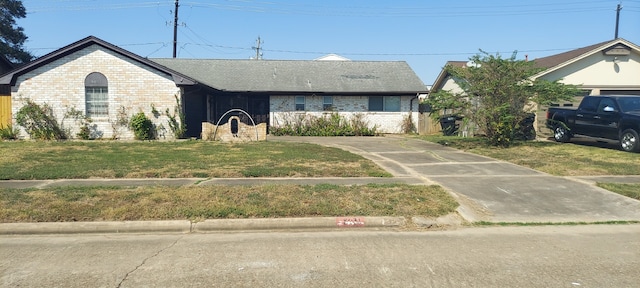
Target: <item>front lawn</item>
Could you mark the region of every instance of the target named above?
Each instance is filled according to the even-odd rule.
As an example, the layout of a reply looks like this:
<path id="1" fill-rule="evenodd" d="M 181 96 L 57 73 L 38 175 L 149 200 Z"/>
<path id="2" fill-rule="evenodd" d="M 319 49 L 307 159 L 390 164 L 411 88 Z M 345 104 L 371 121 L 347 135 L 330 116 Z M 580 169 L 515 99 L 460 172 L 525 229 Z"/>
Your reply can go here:
<path id="1" fill-rule="evenodd" d="M 196 141 L 161 142 L 74 141 L 58 142 L 12 141 L 0 142 L 0 180 L 5 180 L 86 178 L 162 178 L 197 177 L 201 178 L 262 177 L 391 177 L 391 175 L 367 159 L 340 149 L 305 143 L 266 142 L 254 142 L 238 144 L 228 144 L 216 142 Z"/>
<path id="2" fill-rule="evenodd" d="M 62 187 L 39 190 L 35 189 L 0 189 L 0 222 L 6 223 L 17 222 L 103 221 L 148 220 L 187 220 L 197 221 L 205 219 L 228 218 L 271 218 L 294 217 L 335 216 L 418 216 L 437 217 L 453 212 L 459 205 L 443 188 L 437 186 L 395 184 L 351 186 L 341 186 L 326 184 L 316 185 L 207 186 L 165 187 L 156 186 L 128 187 Z"/>

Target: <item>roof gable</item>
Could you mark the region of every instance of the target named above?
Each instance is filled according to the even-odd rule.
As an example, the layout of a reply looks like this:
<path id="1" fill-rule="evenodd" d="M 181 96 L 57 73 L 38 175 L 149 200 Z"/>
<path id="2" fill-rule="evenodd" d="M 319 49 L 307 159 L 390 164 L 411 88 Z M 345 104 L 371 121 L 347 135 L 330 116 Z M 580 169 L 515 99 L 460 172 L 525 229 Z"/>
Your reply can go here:
<path id="1" fill-rule="evenodd" d="M 321 61 L 299 60 L 228 60 L 206 59 L 152 59 L 153 61 L 194 78 L 198 82 L 219 90 L 238 92 L 275 92 L 292 93 L 299 92 L 322 93 L 362 93 L 366 92 L 377 93 L 416 93 L 426 91 L 426 86 L 405 61 Z"/>
<path id="2" fill-rule="evenodd" d="M 544 68 L 546 69 L 534 77 L 535 78 L 548 74 L 597 53 L 612 53 L 610 51 L 621 49 L 628 49 L 640 54 L 640 47 L 622 38 L 618 38 L 610 41 L 607 41 L 584 47 L 558 54 L 536 59 L 534 60 L 537 67 Z"/>
<path id="3" fill-rule="evenodd" d="M 444 87 L 445 84 L 449 76 L 451 76 L 447 72 L 445 68 L 447 66 L 461 67 L 465 67 L 468 61 L 448 61 L 443 68 L 436 79 L 432 86 L 432 87 L 431 91 L 436 92 Z"/>
<path id="4" fill-rule="evenodd" d="M 147 59 L 93 36 L 88 37 L 61 48 L 36 59 L 0 77 L 0 85 L 14 85 L 18 76 L 33 70 L 44 65 L 93 45 L 97 45 L 121 55 L 132 60 L 140 63 L 172 76 L 176 85 L 192 85 L 196 83 L 193 79 Z"/>

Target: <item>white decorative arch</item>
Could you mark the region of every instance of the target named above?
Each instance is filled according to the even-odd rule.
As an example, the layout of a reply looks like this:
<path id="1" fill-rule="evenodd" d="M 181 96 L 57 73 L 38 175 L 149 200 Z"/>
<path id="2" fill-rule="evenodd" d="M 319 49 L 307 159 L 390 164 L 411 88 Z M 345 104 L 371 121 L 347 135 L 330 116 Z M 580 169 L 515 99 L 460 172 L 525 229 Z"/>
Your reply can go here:
<path id="1" fill-rule="evenodd" d="M 252 117 L 245 111 L 241 109 L 232 109 L 226 112 L 221 116 L 216 124 L 216 127 L 214 131 L 213 138 L 211 139 L 215 140 L 215 139 L 220 121 L 228 114 L 234 112 L 239 112 L 243 113 L 250 119 L 253 126 L 255 130 L 256 136 L 256 141 L 259 141 L 259 136 L 257 127 Z"/>

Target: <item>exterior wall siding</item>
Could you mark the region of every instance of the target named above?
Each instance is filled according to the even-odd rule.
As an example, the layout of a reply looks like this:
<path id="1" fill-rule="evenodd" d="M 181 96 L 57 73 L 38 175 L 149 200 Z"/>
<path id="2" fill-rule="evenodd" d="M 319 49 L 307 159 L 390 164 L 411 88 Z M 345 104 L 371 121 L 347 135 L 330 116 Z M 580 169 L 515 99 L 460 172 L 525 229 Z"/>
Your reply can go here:
<path id="1" fill-rule="evenodd" d="M 86 76 L 93 72 L 100 72 L 108 79 L 108 117 L 92 119 L 92 136 L 103 138 L 133 139 L 133 132 L 126 127 L 114 128 L 113 124 L 117 119 L 119 110 L 125 109 L 128 119 L 134 114 L 143 111 L 154 123 L 158 128 L 159 139 L 173 139 L 173 134 L 169 130 L 168 119 L 164 112 L 168 107 L 171 112 L 176 104 L 174 96 L 179 95 L 180 91 L 173 81 L 170 75 L 166 75 L 144 65 L 97 45 L 93 45 L 75 53 L 63 57 L 20 76 L 12 90 L 12 112 L 14 116 L 24 104 L 25 97 L 39 104 L 47 104 L 52 107 L 55 115 L 60 123 L 71 108 L 85 112 L 85 88 L 84 83 Z M 67 118 L 62 124 L 71 131 L 70 137 L 74 138 L 79 129 L 77 121 Z M 163 115 L 156 118 L 152 112 L 152 106 Z M 27 134 L 21 130 L 21 136 L 28 138 Z"/>
<path id="2" fill-rule="evenodd" d="M 368 96 L 333 96 L 333 111 L 323 111 L 323 96 L 305 96 L 305 111 L 295 111 L 295 96 L 284 96 L 272 95 L 270 98 L 270 126 L 279 127 L 296 120 L 305 115 L 319 117 L 330 114 L 335 112 L 348 119 L 356 114 L 365 114 L 364 118 L 368 123 L 370 128 L 377 127 L 377 131 L 381 133 L 393 133 L 391 134 L 403 133 L 402 128 L 402 123 L 407 116 L 411 114 L 413 123 L 417 128 L 418 122 L 418 100 L 416 96 L 401 96 L 400 112 L 390 112 L 368 111 Z M 413 110 L 410 112 L 411 99 L 413 99 Z"/>
<path id="3" fill-rule="evenodd" d="M 544 75 L 542 78 L 551 81 L 561 79 L 563 83 L 569 84 L 582 85 L 589 87 L 598 87 L 609 88 L 613 87 L 622 88 L 628 87 L 638 89 L 640 88 L 640 54 L 633 52 L 627 56 L 618 56 L 615 63 L 613 56 L 608 56 L 598 53 L 585 58 L 580 61 Z"/>

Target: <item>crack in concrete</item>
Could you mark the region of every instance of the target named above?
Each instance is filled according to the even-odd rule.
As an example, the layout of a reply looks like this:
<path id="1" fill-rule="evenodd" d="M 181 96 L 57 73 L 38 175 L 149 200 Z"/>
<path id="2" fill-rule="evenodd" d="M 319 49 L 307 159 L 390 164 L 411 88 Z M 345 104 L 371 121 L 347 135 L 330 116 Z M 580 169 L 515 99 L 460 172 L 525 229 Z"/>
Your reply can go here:
<path id="1" fill-rule="evenodd" d="M 158 256 L 160 254 L 166 250 L 171 248 L 176 245 L 178 241 L 179 241 L 184 237 L 180 237 L 168 246 L 160 250 L 154 254 L 146 258 L 137 266 L 132 270 L 126 273 L 122 280 L 118 283 L 117 288 L 120 288 L 130 275 L 135 272 L 140 268 L 145 265 L 147 261 Z"/>

